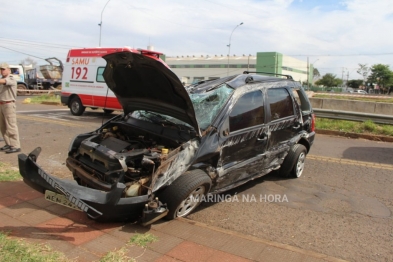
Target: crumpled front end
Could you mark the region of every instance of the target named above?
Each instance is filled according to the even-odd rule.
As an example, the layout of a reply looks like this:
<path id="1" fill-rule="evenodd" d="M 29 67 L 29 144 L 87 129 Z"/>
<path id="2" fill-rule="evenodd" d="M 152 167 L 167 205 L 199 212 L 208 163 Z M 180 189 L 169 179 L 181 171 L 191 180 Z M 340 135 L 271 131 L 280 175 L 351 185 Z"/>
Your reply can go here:
<path id="1" fill-rule="evenodd" d="M 91 218 L 100 221 L 119 221 L 140 220 L 143 225 L 147 225 L 165 216 L 168 212 L 166 206 L 159 202 L 158 199 L 152 199 L 147 195 L 136 196 L 128 198 L 121 198 L 126 186 L 121 183 L 114 183 L 108 191 L 103 191 L 78 185 L 75 181 L 69 180 L 63 180 L 55 177 L 45 172 L 36 162 L 41 149 L 38 147 L 28 155 L 22 154 L 18 154 L 19 169 L 25 183 L 36 190 L 44 194 L 48 190 L 64 196 L 72 204 L 85 213 Z"/>

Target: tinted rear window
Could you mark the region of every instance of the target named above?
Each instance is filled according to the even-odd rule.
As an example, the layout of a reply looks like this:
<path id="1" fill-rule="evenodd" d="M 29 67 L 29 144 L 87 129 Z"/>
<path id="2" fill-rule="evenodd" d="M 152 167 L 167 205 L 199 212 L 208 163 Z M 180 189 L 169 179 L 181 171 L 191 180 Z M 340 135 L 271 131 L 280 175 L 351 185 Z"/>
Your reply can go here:
<path id="1" fill-rule="evenodd" d="M 268 90 L 268 101 L 270 105 L 271 118 L 271 122 L 272 121 L 282 118 L 295 115 L 294 114 L 294 110 L 293 103 L 291 97 L 288 92 L 287 89 L 283 88 L 273 88 Z"/>

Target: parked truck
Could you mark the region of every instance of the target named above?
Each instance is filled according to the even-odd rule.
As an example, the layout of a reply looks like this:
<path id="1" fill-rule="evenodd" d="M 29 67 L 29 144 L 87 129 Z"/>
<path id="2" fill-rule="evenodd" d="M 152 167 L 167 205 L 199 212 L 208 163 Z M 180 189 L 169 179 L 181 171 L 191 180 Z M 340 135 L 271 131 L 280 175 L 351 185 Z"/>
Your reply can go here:
<path id="1" fill-rule="evenodd" d="M 54 57 L 45 59 L 50 65 L 41 65 L 32 69 L 26 70 L 26 81 L 28 89 L 40 89 L 44 90 L 55 89 L 57 88 L 60 89 L 61 85 L 63 69 L 64 69 L 62 62 L 58 59 Z M 57 65 L 53 65 L 53 61 L 57 61 Z"/>
<path id="2" fill-rule="evenodd" d="M 50 65 L 42 65 L 35 67 L 31 65 L 27 66 L 19 65 L 10 65 L 11 72 L 17 80 L 17 84 L 18 94 L 25 94 L 29 90 L 42 90 L 57 89 L 61 89 L 62 78 L 63 68 L 63 63 L 58 59 L 54 57 L 45 59 Z M 54 64 L 55 61 L 58 64 Z"/>
<path id="3" fill-rule="evenodd" d="M 25 80 L 26 76 L 26 70 L 28 70 L 32 69 L 32 65 L 25 66 L 23 65 L 10 65 L 11 74 L 15 77 L 14 78 L 17 82 L 17 89 L 28 89 L 27 84 Z"/>

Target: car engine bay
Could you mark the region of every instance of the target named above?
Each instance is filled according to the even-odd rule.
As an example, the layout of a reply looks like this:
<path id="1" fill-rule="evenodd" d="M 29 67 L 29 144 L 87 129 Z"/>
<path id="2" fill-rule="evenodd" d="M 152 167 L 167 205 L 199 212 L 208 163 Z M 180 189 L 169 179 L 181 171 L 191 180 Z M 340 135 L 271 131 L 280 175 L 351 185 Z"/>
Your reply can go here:
<path id="1" fill-rule="evenodd" d="M 174 126 L 166 126 L 148 122 L 132 118 L 125 121 L 113 122 L 88 136 L 84 135 L 83 139 L 76 139 L 67 159 L 66 163 L 68 168 L 72 171 L 74 179 L 81 185 L 109 192 L 113 184 L 118 183 L 122 183 L 126 185 L 124 193 L 124 197 L 129 197 L 147 194 L 154 178 L 153 175 L 165 161 L 178 153 L 181 149 L 180 145 L 196 134 L 194 133 L 186 132 Z"/>

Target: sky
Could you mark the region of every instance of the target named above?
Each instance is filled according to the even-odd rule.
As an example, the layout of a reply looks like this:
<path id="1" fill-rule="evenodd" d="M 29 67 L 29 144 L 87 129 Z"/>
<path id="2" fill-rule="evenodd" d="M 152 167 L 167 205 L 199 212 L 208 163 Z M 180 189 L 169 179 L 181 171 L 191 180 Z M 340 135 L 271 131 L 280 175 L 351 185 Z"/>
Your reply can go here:
<path id="1" fill-rule="evenodd" d="M 127 46 L 146 49 L 150 45 L 167 56 L 206 55 L 228 55 L 230 44 L 230 55 L 254 55 L 258 52 L 278 52 L 314 64 L 321 74 L 331 73 L 340 78 L 361 79 L 361 75 L 356 72 L 360 64 L 371 66 L 375 64 L 386 64 L 393 70 L 393 6 L 390 0 L 228 0 L 147 0 L 141 1 L 119 0 L 18 0 L 12 1 L 0 0 L 3 12 L 0 16 L 1 29 L 0 40 L 0 62 L 18 64 L 29 56 L 39 64 L 46 64 L 43 58 L 56 57 L 64 61 L 70 48 L 83 47 L 118 47 Z"/>

